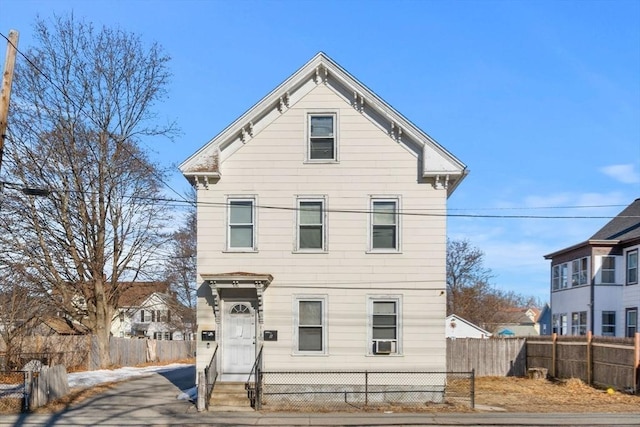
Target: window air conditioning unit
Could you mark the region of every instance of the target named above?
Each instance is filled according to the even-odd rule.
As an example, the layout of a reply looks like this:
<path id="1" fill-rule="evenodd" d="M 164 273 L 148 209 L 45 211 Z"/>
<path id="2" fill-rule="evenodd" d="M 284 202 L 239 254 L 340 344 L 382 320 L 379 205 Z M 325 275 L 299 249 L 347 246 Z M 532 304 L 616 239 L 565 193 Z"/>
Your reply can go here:
<path id="1" fill-rule="evenodd" d="M 392 353 L 392 346 L 393 342 L 391 341 L 376 341 L 375 344 L 375 354 L 388 354 Z"/>

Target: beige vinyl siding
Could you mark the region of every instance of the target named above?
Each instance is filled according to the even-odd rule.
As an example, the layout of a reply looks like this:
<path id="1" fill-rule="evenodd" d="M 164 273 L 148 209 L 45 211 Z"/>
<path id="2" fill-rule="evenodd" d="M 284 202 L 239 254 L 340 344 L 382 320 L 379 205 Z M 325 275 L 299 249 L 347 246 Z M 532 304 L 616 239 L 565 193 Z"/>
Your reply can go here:
<path id="1" fill-rule="evenodd" d="M 265 369 L 325 369 L 329 366 L 345 369 L 445 369 L 445 346 L 444 335 L 445 297 L 439 293 L 445 288 L 446 217 L 442 216 L 401 216 L 400 253 L 367 253 L 369 234 L 369 214 L 337 211 L 369 211 L 371 195 L 398 199 L 403 212 L 445 213 L 447 190 L 438 190 L 420 178 L 417 155 L 395 141 L 322 83 L 275 119 L 268 127 L 258 132 L 220 165 L 221 177 L 218 182 L 198 190 L 198 270 L 201 275 L 242 271 L 273 275 L 273 281 L 264 294 L 264 330 L 278 330 L 278 341 L 265 343 Z M 367 350 L 367 294 L 402 294 L 402 356 L 370 356 Z M 327 355 L 294 355 L 291 343 L 293 331 L 292 295 L 327 294 Z M 257 205 L 286 207 L 290 210 L 257 209 L 257 253 L 228 253 L 224 251 L 226 243 L 226 202 L 229 195 L 257 195 Z M 298 196 L 325 196 L 329 212 L 326 219 L 327 253 L 295 253 L 296 213 L 292 209 Z M 337 113 L 338 163 L 305 163 L 307 156 L 306 126 L 308 113 L 331 111 Z M 199 292 L 198 316 L 200 329 L 216 329 L 208 285 L 203 285 Z"/>

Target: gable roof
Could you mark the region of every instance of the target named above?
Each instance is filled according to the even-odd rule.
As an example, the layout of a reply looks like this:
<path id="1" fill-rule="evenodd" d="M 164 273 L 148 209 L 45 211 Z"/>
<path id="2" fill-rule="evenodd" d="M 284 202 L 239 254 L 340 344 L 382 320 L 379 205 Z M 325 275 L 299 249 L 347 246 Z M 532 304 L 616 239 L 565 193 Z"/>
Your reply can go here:
<path id="1" fill-rule="evenodd" d="M 640 240 L 640 198 L 635 200 L 621 212 L 593 235 L 588 240 L 557 251 L 544 256 L 545 259 L 551 259 L 556 256 L 584 246 L 593 245 L 600 245 L 613 246 L 637 240 Z"/>
<path id="2" fill-rule="evenodd" d="M 491 333 L 484 329 L 465 319 L 455 314 L 450 314 L 452 315 L 447 316 L 445 320 L 445 324 L 449 324 L 453 321 L 463 323 L 470 327 L 487 336 L 488 337 L 492 336 L 492 333 Z"/>
<path id="3" fill-rule="evenodd" d="M 125 287 L 119 299 L 118 307 L 134 307 L 139 306 L 154 293 L 166 294 L 169 290 L 169 284 L 166 282 L 132 282 Z"/>
<path id="4" fill-rule="evenodd" d="M 613 240 L 624 241 L 637 238 L 640 238 L 640 199 L 637 199 L 633 202 L 602 228 L 595 233 L 589 240 Z"/>
<path id="5" fill-rule="evenodd" d="M 422 177 L 433 179 L 436 186 L 446 188 L 449 196 L 468 173 L 466 166 L 433 139 L 417 127 L 350 74 L 325 54 L 320 51 L 308 62 L 180 165 L 180 169 L 190 182 L 203 182 L 206 186 L 210 180 L 217 180 L 221 177 L 224 162 L 230 155 L 246 143 L 319 84 L 324 84 L 333 89 L 335 93 L 384 131 L 393 140 L 418 155 L 420 159 Z"/>

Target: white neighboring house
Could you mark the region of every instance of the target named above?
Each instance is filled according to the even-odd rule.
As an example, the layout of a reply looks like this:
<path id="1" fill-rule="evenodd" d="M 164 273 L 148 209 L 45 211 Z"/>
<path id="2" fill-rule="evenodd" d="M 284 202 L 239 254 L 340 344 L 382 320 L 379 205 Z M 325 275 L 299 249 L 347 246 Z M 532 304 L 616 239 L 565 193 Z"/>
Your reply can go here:
<path id="1" fill-rule="evenodd" d="M 265 371 L 395 370 L 446 371 L 446 345 L 444 325 L 446 314 L 446 225 L 447 199 L 467 173 L 465 165 L 323 53 L 317 55 L 179 166 L 197 191 L 198 337 L 207 337 L 213 341 L 200 340 L 197 349 L 197 372 L 203 371 L 217 350 L 219 381 L 246 381 L 261 348 Z"/>
<path id="2" fill-rule="evenodd" d="M 154 339 L 161 340 L 180 340 L 191 339 L 190 325 L 183 320 L 185 308 L 168 291 L 168 286 L 161 282 L 135 284 L 127 289 L 120 298 L 120 305 L 111 323 L 111 334 L 117 337 Z"/>
<path id="3" fill-rule="evenodd" d="M 462 338 L 470 338 L 485 339 L 491 337 L 491 333 L 468 321 L 454 314 L 448 315 L 445 320 L 446 337 L 451 339 Z"/>
<path id="4" fill-rule="evenodd" d="M 640 198 L 636 200 L 587 240 L 545 256 L 551 263 L 551 324 L 552 332 L 562 335 L 584 335 L 591 330 L 594 335 L 624 337 L 633 337 L 638 330 L 638 311 L 640 307 L 640 283 L 638 279 L 638 253 L 640 249 Z"/>

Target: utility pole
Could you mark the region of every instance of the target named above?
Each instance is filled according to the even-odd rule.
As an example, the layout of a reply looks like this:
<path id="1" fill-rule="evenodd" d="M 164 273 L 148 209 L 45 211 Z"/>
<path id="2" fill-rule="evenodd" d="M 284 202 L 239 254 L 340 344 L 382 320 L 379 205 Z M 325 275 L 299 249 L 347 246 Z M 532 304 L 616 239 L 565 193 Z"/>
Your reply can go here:
<path id="1" fill-rule="evenodd" d="M 9 109 L 10 95 L 12 85 L 19 34 L 16 30 L 10 30 L 8 40 L 5 64 L 2 80 L 2 85 L 0 97 L 0 171 L 1 168 L 7 129 L 8 113 Z"/>

